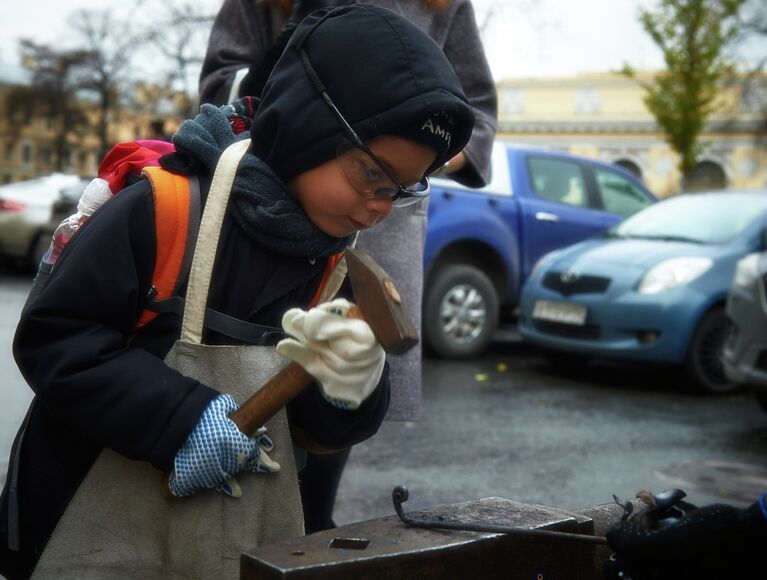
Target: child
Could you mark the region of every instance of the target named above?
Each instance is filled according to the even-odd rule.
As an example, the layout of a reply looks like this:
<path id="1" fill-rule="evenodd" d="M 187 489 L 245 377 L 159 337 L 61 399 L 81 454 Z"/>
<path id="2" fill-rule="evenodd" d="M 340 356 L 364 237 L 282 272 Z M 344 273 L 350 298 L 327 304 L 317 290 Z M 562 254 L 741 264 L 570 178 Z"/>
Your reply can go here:
<path id="1" fill-rule="evenodd" d="M 224 0 L 212 28 L 200 78 L 200 101 L 223 105 L 242 95 L 260 95 L 269 72 L 286 45 L 292 31 L 304 15 L 323 6 L 349 4 L 355 0 Z M 490 161 L 496 125 L 496 89 L 482 46 L 471 0 L 364 0 L 368 3 L 395 11 L 429 34 L 444 52 L 454 69 L 475 116 L 474 129 L 465 149 L 449 160 L 440 170 L 459 182 L 470 187 L 481 187 L 490 181 Z M 428 203 L 422 203 L 396 211 L 382 226 L 361 232 L 356 246 L 369 253 L 398 283 L 398 289 L 416 327 L 420 332 L 424 271 L 424 243 L 427 229 Z M 308 454 L 306 465 L 300 476 L 307 532 L 335 527 L 332 517 L 337 488 L 350 449 L 334 454 Z M 391 396 L 386 420 L 417 421 L 421 414 L 421 348 L 414 348 L 405 355 L 391 359 L 389 369 Z"/>
<path id="2" fill-rule="evenodd" d="M 303 532 L 291 440 L 308 449 L 338 450 L 374 435 L 388 406 L 388 383 L 383 354 L 366 323 L 337 315 L 349 307 L 342 298 L 311 308 L 330 258 L 352 243 L 357 232 L 385 219 L 394 206 L 419 200 L 428 193 L 427 176 L 464 147 L 472 131 L 473 116 L 454 73 L 441 51 L 423 32 L 394 13 L 366 4 L 313 13 L 301 23 L 268 81 L 245 143 L 232 131 L 232 110 L 206 105 L 196 119 L 184 123 L 173 139 L 177 152 L 160 160 L 165 168 L 198 181 L 205 207 L 188 286 L 184 316 L 165 312 L 134 333 L 135 322 L 146 305 L 156 250 L 153 197 L 146 179 L 113 197 L 81 228 L 62 253 L 46 286 L 23 314 L 14 343 L 14 356 L 37 397 L 15 443 L 0 512 L 0 572 L 10 578 L 41 577 L 74 578 L 237 577 L 240 552 Z M 317 380 L 253 438 L 239 432 L 227 416 L 286 361 L 268 347 L 247 345 L 226 335 L 226 327 L 200 329 L 207 296 L 208 322 L 214 310 L 237 322 L 284 328 L 293 338 L 281 340 L 276 350 L 306 366 Z M 236 167 L 228 206 L 218 198 L 229 166 Z M 224 207 L 219 235 L 213 212 Z M 209 291 L 206 282 L 215 256 Z"/>

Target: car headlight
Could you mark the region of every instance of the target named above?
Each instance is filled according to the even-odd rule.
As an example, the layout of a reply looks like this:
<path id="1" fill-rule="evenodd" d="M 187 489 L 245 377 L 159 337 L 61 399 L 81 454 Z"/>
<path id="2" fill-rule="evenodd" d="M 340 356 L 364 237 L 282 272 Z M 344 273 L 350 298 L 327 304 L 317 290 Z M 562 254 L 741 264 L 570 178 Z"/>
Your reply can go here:
<path id="1" fill-rule="evenodd" d="M 760 253 L 752 253 L 739 260 L 737 263 L 733 280 L 733 285 L 744 288 L 748 288 L 753 285 L 760 275 L 759 263 L 760 263 Z"/>
<path id="2" fill-rule="evenodd" d="M 639 294 L 656 294 L 690 282 L 704 273 L 712 266 L 713 262 L 710 258 L 700 257 L 683 257 L 664 260 L 649 270 L 642 279 L 638 289 Z"/>

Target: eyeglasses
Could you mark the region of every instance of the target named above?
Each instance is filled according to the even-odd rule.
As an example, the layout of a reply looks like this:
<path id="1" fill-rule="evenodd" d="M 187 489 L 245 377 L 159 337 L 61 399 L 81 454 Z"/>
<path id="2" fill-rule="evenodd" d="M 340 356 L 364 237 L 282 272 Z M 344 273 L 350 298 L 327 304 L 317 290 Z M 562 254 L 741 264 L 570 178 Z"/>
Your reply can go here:
<path id="1" fill-rule="evenodd" d="M 368 198 L 392 198 L 394 206 L 401 207 L 416 203 L 429 195 L 430 185 L 427 177 L 412 185 L 404 186 L 395 178 L 387 167 L 369 148 L 354 130 L 336 106 L 312 65 L 304 48 L 304 44 L 315 29 L 336 10 L 334 9 L 326 13 L 304 36 L 298 43 L 297 48 L 308 77 L 322 98 L 330 108 L 343 128 L 346 138 L 341 140 L 337 149 L 337 157 L 347 178 L 356 191 Z"/>

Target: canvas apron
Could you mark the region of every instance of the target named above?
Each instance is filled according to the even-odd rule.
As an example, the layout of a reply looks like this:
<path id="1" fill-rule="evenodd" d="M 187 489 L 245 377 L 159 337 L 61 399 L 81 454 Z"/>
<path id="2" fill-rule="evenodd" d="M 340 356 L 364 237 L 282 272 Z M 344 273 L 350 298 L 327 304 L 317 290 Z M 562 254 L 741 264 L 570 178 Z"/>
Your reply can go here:
<path id="1" fill-rule="evenodd" d="M 261 544 L 303 535 L 303 519 L 292 444 L 284 408 L 266 424 L 275 447 L 269 455 L 281 465 L 281 471 L 271 474 L 244 472 L 236 476 L 244 495 L 236 500 L 212 490 L 204 490 L 184 499 L 172 498 L 167 490 L 167 474 L 160 473 L 147 462 L 130 460 L 108 449 L 103 450 L 67 508 L 36 567 L 33 578 L 113 579 L 196 578 L 214 579 L 239 578 L 239 555 Z M 240 403 L 284 366 L 286 361 L 271 347 L 247 346 L 212 346 L 200 344 L 208 289 L 220 228 L 237 165 L 250 141 L 240 141 L 229 147 L 218 164 L 202 219 L 190 275 L 181 336 L 165 359 L 166 363 L 184 374 L 232 396 Z M 325 294 L 333 292 L 328 283 Z"/>

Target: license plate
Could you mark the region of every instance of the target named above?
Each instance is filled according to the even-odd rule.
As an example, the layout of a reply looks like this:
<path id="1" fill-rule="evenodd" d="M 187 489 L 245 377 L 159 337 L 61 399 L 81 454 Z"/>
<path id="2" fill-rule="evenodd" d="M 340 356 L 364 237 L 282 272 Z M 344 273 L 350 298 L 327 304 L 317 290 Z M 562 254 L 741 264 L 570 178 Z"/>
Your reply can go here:
<path id="1" fill-rule="evenodd" d="M 534 319 L 545 320 L 565 324 L 581 326 L 585 324 L 587 313 L 587 308 L 581 305 L 545 300 L 536 300 L 532 316 Z"/>

